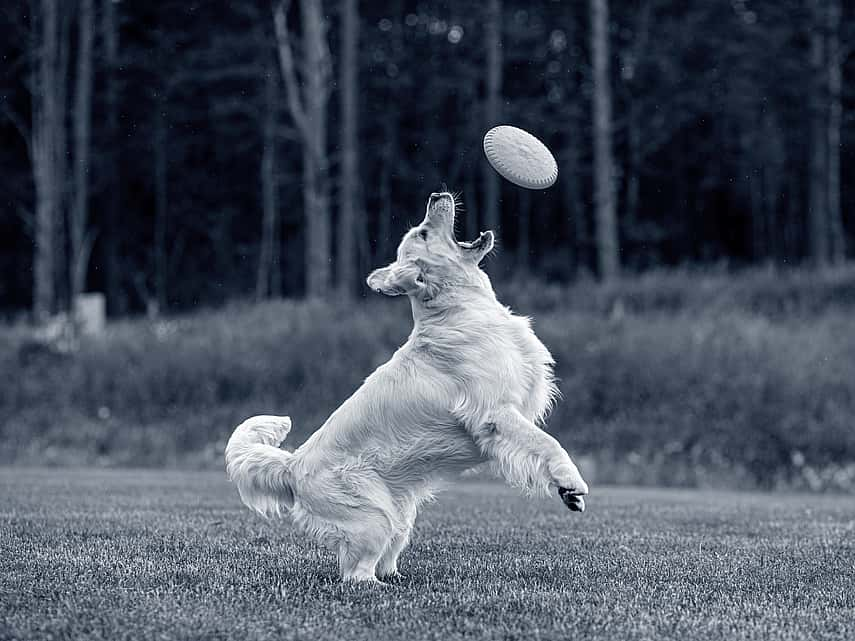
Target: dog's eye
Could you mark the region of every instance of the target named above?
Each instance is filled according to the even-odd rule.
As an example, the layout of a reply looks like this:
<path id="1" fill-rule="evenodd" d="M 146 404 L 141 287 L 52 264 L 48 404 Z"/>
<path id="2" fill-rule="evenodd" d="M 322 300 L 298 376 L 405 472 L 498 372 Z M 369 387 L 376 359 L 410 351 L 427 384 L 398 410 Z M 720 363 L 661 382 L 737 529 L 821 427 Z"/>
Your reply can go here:
<path id="1" fill-rule="evenodd" d="M 423 229 L 419 231 L 419 235 L 421 238 L 421 239 L 426 241 L 427 239 L 427 230 Z"/>

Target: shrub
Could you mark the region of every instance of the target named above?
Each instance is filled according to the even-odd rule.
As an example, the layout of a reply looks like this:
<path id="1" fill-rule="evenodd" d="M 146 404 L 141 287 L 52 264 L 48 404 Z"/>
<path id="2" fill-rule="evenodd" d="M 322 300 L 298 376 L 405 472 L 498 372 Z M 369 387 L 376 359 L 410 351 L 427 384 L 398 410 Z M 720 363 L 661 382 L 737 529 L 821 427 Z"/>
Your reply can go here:
<path id="1" fill-rule="evenodd" d="M 601 479 L 683 484 L 847 486 L 855 477 L 855 389 L 854 272 L 850 269 L 821 274 L 750 272 L 734 279 L 725 275 L 657 274 L 603 288 L 584 281 L 569 288 L 517 282 L 500 287 L 500 298 L 535 316 L 535 330 L 555 355 L 563 398 L 548 423 L 571 451 L 596 461 Z M 289 413 L 296 422 L 291 444 L 301 442 L 381 363 L 404 341 L 412 326 L 408 306 L 403 301 L 373 298 L 354 306 L 314 301 L 281 301 L 255 305 L 235 302 L 222 309 L 154 321 L 141 319 L 113 322 L 103 338 L 83 340 L 75 353 L 58 353 L 32 340 L 20 327 L 0 332 L 0 461 L 162 464 L 220 463 L 222 447 L 233 426 L 248 414 Z"/>

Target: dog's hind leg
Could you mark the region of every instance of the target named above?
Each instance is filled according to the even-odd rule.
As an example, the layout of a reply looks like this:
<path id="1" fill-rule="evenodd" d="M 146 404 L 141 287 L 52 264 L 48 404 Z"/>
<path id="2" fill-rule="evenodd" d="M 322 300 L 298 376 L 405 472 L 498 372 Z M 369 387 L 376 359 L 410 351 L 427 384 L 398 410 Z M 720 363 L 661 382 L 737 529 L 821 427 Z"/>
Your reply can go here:
<path id="1" fill-rule="evenodd" d="M 341 543 L 339 551 L 339 564 L 341 576 L 345 581 L 370 582 L 378 582 L 375 572 L 379 561 L 388 543 L 388 532 L 381 530 L 374 531 L 366 530 L 361 533 L 359 538 L 351 538 Z"/>
<path id="2" fill-rule="evenodd" d="M 339 548 L 339 564 L 343 580 L 376 582 L 376 568 L 394 535 L 401 527 L 395 504 L 386 487 L 375 478 L 365 475 L 350 474 L 344 487 L 351 492 L 347 507 L 339 513 L 338 527 L 343 535 Z"/>
<path id="3" fill-rule="evenodd" d="M 403 526 L 394 533 L 390 542 L 380 559 L 376 567 L 376 575 L 381 579 L 397 576 L 399 574 L 397 562 L 400 555 L 409 543 L 411 532 L 416 518 L 417 512 L 415 503 L 406 507 L 402 520 Z"/>
<path id="4" fill-rule="evenodd" d="M 515 486 L 545 494 L 550 486 L 556 486 L 562 499 L 571 510 L 584 511 L 584 503 L 580 496 L 588 494 L 588 487 L 570 456 L 555 439 L 526 418 L 515 408 L 507 406 L 493 413 L 489 420 L 472 431 L 478 445 L 508 482 Z"/>

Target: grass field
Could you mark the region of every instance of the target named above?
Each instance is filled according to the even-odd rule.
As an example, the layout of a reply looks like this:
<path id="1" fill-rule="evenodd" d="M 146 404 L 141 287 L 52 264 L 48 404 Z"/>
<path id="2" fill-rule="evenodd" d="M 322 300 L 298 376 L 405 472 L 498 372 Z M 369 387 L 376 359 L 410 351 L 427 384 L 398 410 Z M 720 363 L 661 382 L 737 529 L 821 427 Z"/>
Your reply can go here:
<path id="1" fill-rule="evenodd" d="M 0 468 L 0 639 L 94 638 L 99 639 L 455 639 L 462 638 L 519 639 L 851 639 L 855 634 L 855 503 L 851 497 L 594 487 L 584 515 L 570 514 L 558 500 L 529 500 L 496 483 L 469 483 L 450 488 L 419 517 L 413 543 L 402 558 L 403 578 L 384 588 L 340 584 L 333 557 L 294 535 L 286 524 L 265 522 L 244 509 L 222 473 Z"/>

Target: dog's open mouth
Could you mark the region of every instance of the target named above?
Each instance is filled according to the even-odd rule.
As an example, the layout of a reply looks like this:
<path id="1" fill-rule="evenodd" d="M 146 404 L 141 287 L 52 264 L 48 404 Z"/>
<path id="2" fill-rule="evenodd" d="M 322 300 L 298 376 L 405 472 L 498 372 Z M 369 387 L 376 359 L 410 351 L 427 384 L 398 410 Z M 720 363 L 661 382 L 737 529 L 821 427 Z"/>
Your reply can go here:
<path id="1" fill-rule="evenodd" d="M 488 241 L 488 236 L 489 236 L 487 232 L 481 232 L 478 238 L 474 240 L 470 241 L 458 241 L 459 246 L 464 249 L 480 249 L 486 245 Z"/>

